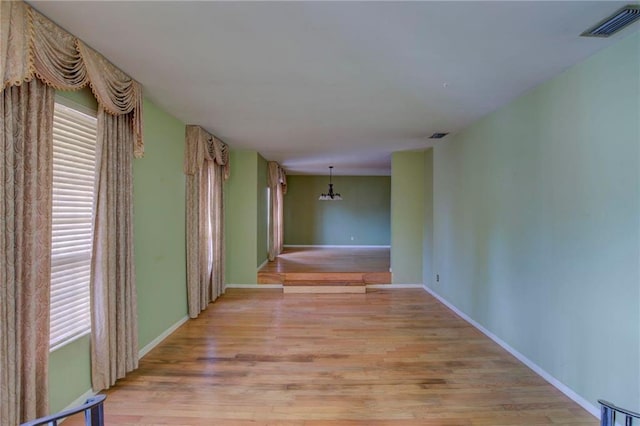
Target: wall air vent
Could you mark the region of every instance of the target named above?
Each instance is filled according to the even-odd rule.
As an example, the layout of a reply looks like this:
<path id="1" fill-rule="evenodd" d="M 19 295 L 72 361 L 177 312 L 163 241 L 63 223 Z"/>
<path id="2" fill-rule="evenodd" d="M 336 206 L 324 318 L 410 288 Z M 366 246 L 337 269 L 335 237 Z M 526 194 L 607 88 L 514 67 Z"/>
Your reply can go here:
<path id="1" fill-rule="evenodd" d="M 582 33 L 581 36 L 586 37 L 608 37 L 636 21 L 640 18 L 640 5 L 627 5 L 603 20 L 588 30 Z"/>
<path id="2" fill-rule="evenodd" d="M 447 133 L 434 133 L 428 138 L 431 139 L 440 139 L 449 134 Z"/>

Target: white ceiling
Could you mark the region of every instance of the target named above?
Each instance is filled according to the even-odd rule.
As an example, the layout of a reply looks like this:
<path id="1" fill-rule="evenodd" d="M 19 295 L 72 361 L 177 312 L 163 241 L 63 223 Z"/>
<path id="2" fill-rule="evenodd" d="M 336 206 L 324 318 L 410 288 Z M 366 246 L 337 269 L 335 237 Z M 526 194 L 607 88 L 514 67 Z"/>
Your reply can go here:
<path id="1" fill-rule="evenodd" d="M 86 2 L 30 1 L 35 8 L 82 39 L 144 85 L 146 95 L 159 106 L 186 123 L 199 124 L 236 149 L 255 149 L 267 159 L 281 162 L 289 173 L 326 174 L 328 165 L 334 164 L 336 174 L 373 175 L 390 174 L 390 152 L 430 147 L 427 137 L 434 132 L 454 133 L 563 70 L 639 29 L 639 23 L 608 39 L 582 38 L 578 34 L 629 2 L 608 1 L 490 2 L 148 2 Z M 148 150 L 153 150 L 153 140 L 147 140 Z"/>

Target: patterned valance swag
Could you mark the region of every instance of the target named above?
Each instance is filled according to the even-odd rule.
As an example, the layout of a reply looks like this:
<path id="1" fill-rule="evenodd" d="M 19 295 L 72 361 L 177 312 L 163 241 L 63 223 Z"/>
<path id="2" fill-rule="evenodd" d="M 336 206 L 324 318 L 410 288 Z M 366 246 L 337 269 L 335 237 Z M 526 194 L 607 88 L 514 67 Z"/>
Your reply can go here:
<path id="1" fill-rule="evenodd" d="M 0 75 L 3 89 L 30 81 L 35 77 L 57 90 L 78 90 L 89 85 L 98 103 L 107 113 L 115 116 L 133 113 L 132 124 L 134 136 L 134 157 L 142 158 L 144 150 L 142 128 L 142 117 L 143 93 L 141 85 L 112 64 L 100 54 L 35 10 L 23 2 L 1 0 L 0 5 Z"/>

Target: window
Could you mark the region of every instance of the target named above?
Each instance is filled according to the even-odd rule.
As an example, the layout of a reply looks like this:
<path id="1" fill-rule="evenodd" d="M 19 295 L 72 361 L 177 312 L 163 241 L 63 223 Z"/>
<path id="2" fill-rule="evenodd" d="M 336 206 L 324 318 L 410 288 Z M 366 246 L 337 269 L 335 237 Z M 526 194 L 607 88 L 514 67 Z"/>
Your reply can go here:
<path id="1" fill-rule="evenodd" d="M 271 201 L 271 190 L 267 185 L 266 189 L 267 213 L 267 253 L 270 253 L 271 241 L 272 237 L 271 226 L 272 216 Z"/>
<path id="2" fill-rule="evenodd" d="M 89 286 L 92 242 L 92 224 L 94 193 L 96 138 L 96 117 L 79 111 L 79 108 L 66 106 L 71 104 L 67 101 L 56 100 L 53 123 L 53 181 L 51 305 L 50 338 L 50 349 L 54 350 L 90 331 L 90 291 Z"/>

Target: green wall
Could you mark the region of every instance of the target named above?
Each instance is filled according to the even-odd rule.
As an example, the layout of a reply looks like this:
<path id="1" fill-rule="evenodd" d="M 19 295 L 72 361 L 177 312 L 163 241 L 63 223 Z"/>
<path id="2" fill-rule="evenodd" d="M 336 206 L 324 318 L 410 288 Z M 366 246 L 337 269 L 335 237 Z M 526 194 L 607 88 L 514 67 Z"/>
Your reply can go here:
<path id="1" fill-rule="evenodd" d="M 90 343 L 90 336 L 86 335 L 50 353 L 49 360 L 49 404 L 51 413 L 57 412 L 65 408 L 78 398 L 84 394 L 91 388 Z"/>
<path id="2" fill-rule="evenodd" d="M 424 233 L 425 209 L 425 151 L 405 151 L 393 153 L 392 158 L 391 197 L 391 266 L 393 283 L 402 284 L 416 284 L 422 282 Z"/>
<path id="3" fill-rule="evenodd" d="M 434 227 L 433 216 L 434 212 L 433 197 L 433 149 L 429 148 L 424 153 L 424 221 L 423 228 L 422 267 L 422 283 L 427 284 L 431 283 L 436 274 L 433 269 L 434 249 L 433 241 Z"/>
<path id="4" fill-rule="evenodd" d="M 268 227 L 267 174 L 268 176 L 267 162 L 258 152 L 250 150 L 230 150 L 230 177 L 225 184 L 225 240 L 226 244 L 225 279 L 225 284 L 257 284 L 257 269 L 268 257 L 267 243 Z"/>
<path id="5" fill-rule="evenodd" d="M 225 194 L 225 224 L 226 260 L 225 283 L 236 284 L 253 284 L 257 282 L 256 254 L 257 250 L 258 209 L 257 205 L 258 199 L 257 191 L 258 183 L 258 155 L 257 151 L 241 150 L 231 150 L 230 155 L 230 178 L 226 181 Z"/>
<path id="6" fill-rule="evenodd" d="M 187 315 L 186 288 L 185 223 L 185 188 L 182 167 L 184 139 L 184 124 L 164 112 L 145 99 L 144 109 L 145 158 L 134 160 L 134 245 L 138 306 L 139 346 L 143 347 Z M 63 409 L 91 388 L 90 374 L 89 336 L 85 336 L 51 353 L 50 358 L 50 407 L 53 412 Z M 77 92 L 65 92 L 59 94 L 81 104 L 95 107 L 95 101 L 88 90 Z"/>
<path id="7" fill-rule="evenodd" d="M 257 240 L 256 244 L 257 264 L 258 267 L 268 259 L 268 219 L 269 215 L 268 208 L 268 170 L 267 161 L 258 153 L 257 158 Z"/>
<path id="8" fill-rule="evenodd" d="M 314 176 L 295 175 L 287 177 L 288 191 L 284 199 L 284 243 L 288 245 L 390 245 L 390 178 L 386 176 L 333 176 L 334 190 L 342 195 L 343 201 L 318 201 L 319 194 L 328 192 L 328 176 Z"/>
<path id="9" fill-rule="evenodd" d="M 183 123 L 165 113 L 147 100 L 144 105 L 145 157 L 134 161 L 134 242 L 139 321 L 139 344 L 141 349 L 178 321 L 187 315 L 186 274 L 185 217 L 185 178 L 183 170 L 185 127 Z"/>
<path id="10" fill-rule="evenodd" d="M 438 284 L 430 276 L 425 282 L 436 292 L 595 406 L 599 397 L 638 411 L 640 398 L 640 199 L 640 34 L 635 34 L 584 61 L 483 119 L 450 140 L 437 145 L 434 150 L 434 271 L 442 277 Z"/>

